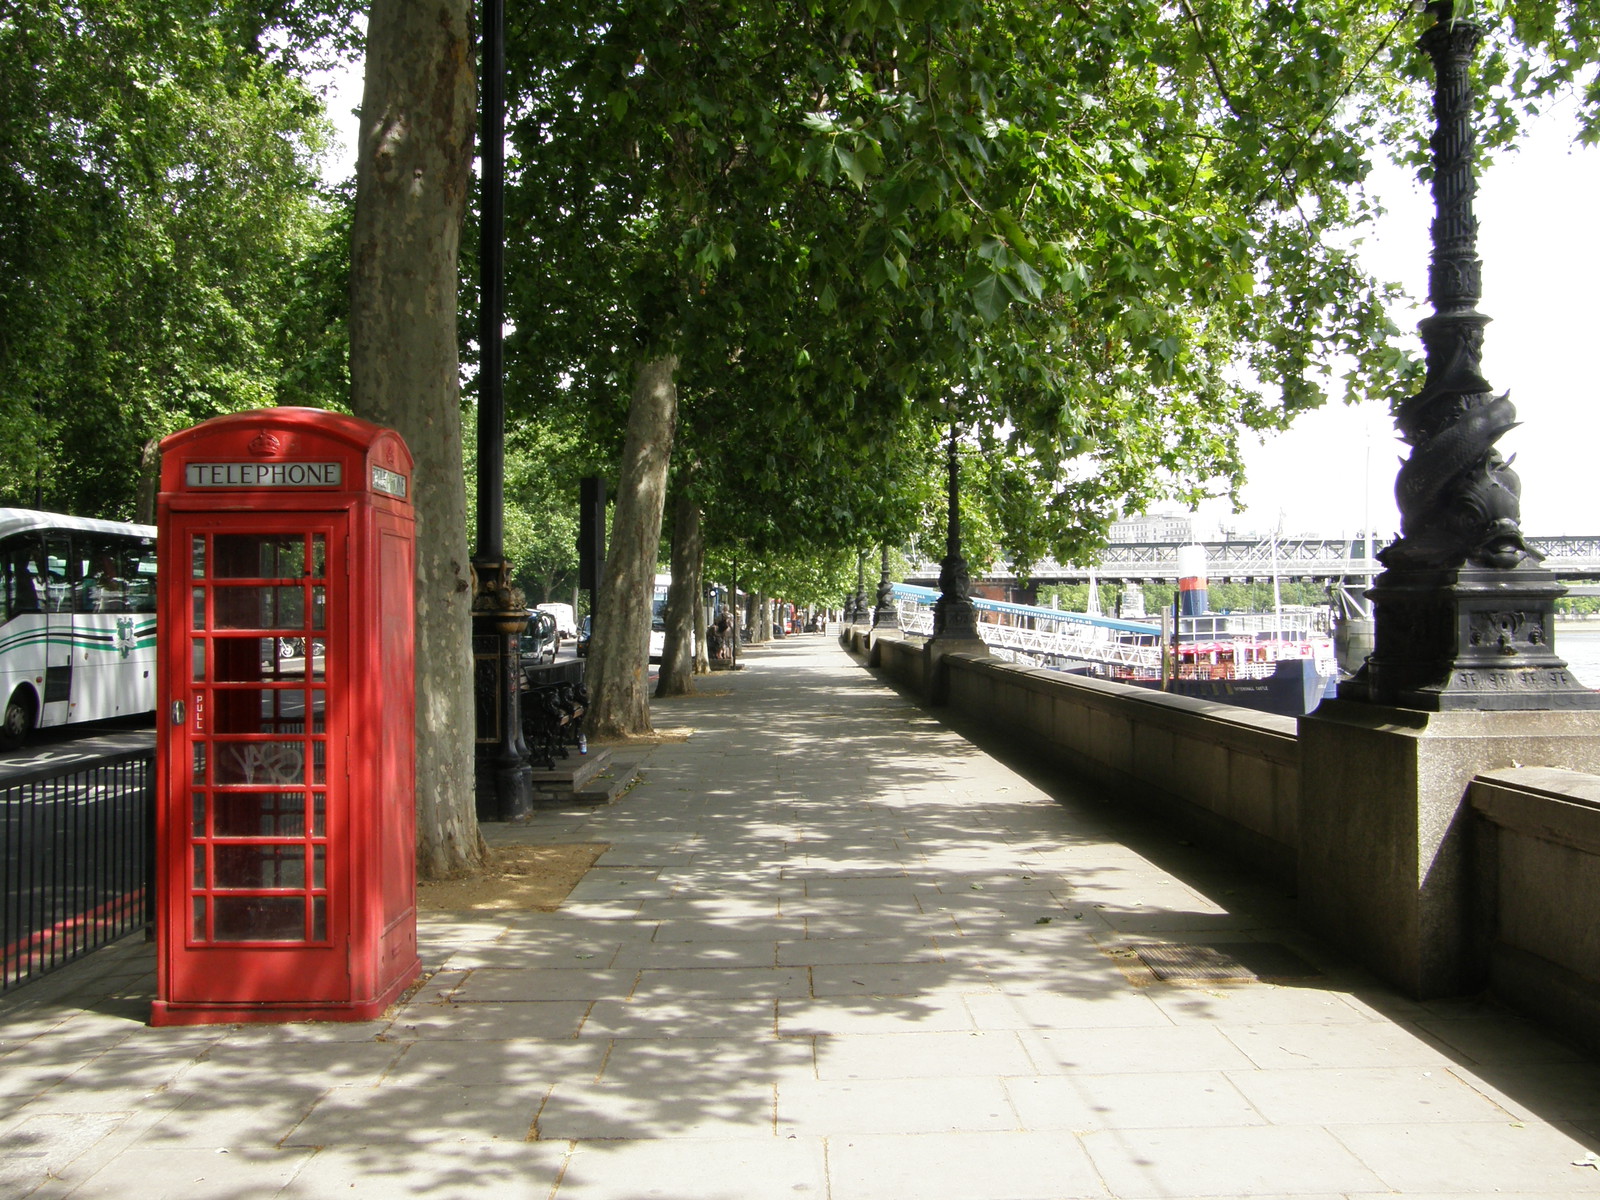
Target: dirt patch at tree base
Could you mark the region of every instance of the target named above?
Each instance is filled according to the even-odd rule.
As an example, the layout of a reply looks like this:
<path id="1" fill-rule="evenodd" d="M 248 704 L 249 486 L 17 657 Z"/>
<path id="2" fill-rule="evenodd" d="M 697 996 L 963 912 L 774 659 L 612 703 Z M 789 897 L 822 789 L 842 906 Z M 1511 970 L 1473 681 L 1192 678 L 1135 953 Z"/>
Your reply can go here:
<path id="1" fill-rule="evenodd" d="M 594 747 L 620 747 L 680 743 L 688 741 L 696 731 L 690 727 L 663 728 L 646 734 L 615 736 L 592 740 L 589 744 Z"/>
<path id="2" fill-rule="evenodd" d="M 554 912 L 581 878 L 610 846 L 607 842 L 541 845 L 510 845 L 491 848 L 484 873 L 459 880 L 419 881 L 417 888 L 418 910 L 424 912 L 533 910 Z"/>

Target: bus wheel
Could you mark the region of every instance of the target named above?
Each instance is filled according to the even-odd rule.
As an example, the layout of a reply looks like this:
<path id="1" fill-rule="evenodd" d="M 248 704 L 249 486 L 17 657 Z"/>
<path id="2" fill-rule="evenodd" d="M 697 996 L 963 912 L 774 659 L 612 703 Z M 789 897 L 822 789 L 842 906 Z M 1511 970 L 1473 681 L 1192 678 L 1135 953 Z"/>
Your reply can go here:
<path id="1" fill-rule="evenodd" d="M 24 690 L 20 689 L 10 697 L 6 706 L 3 723 L 0 727 L 0 749 L 12 750 L 20 748 L 26 741 L 34 726 L 34 712 L 31 698 Z"/>

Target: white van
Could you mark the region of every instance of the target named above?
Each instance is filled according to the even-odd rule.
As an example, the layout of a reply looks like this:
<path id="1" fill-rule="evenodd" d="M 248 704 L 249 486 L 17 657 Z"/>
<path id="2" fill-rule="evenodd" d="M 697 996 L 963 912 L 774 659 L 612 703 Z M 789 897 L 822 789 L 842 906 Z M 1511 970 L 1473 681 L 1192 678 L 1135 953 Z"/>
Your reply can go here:
<path id="1" fill-rule="evenodd" d="M 577 624 L 573 605 L 564 603 L 543 603 L 536 606 L 536 610 L 550 614 L 555 620 L 558 639 L 576 639 L 578 634 Z"/>

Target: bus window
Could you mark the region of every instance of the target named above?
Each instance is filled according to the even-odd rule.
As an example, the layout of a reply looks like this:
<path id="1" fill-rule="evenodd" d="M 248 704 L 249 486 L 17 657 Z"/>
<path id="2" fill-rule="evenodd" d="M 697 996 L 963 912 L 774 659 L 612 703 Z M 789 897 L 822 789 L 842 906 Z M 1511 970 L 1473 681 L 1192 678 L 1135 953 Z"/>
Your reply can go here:
<path id="1" fill-rule="evenodd" d="M 130 540 L 124 536 L 76 533 L 72 539 L 78 582 L 75 589 L 77 600 L 76 611 L 86 613 L 141 611 L 132 601 L 138 584 L 139 563 Z M 153 591 L 144 599 L 152 604 L 142 611 L 153 611 Z"/>
<path id="2" fill-rule="evenodd" d="M 128 611 L 140 613 L 156 613 L 156 574 L 157 566 L 156 547 L 154 539 L 130 539 L 125 548 L 127 597 Z"/>
<path id="3" fill-rule="evenodd" d="M 81 578 L 80 564 L 72 557 L 68 538 L 65 533 L 47 533 L 45 537 L 45 569 L 43 581 L 43 588 L 46 611 L 70 614 L 74 609 L 74 586 Z"/>
<path id="4" fill-rule="evenodd" d="M 38 564 L 42 557 L 42 545 L 37 537 L 24 536 L 7 540 L 0 548 L 0 571 L 3 575 L 4 601 L 4 620 L 8 622 L 19 615 L 41 612 L 41 593 Z"/>

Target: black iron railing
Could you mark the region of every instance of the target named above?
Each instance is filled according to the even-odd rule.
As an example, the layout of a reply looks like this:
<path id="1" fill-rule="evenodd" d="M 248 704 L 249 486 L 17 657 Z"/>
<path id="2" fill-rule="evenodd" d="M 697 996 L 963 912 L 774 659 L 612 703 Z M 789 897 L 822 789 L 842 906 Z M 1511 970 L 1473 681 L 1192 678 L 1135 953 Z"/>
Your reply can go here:
<path id="1" fill-rule="evenodd" d="M 154 750 L 146 747 L 37 768 L 7 777 L 0 785 L 0 990 L 10 990 L 150 923 L 154 913 Z"/>

